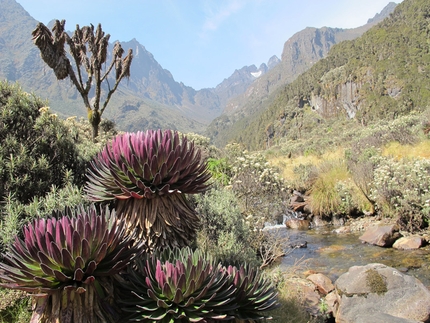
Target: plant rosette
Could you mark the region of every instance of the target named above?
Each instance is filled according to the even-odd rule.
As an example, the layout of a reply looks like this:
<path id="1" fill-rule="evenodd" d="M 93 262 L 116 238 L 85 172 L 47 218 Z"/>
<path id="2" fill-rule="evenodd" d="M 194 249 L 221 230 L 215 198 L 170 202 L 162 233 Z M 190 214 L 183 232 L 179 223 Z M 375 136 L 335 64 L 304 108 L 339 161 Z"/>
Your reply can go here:
<path id="1" fill-rule="evenodd" d="M 51 218 L 38 218 L 24 227 L 22 235 L 24 239 L 17 237 L 4 256 L 3 262 L 0 264 L 2 287 L 26 291 L 32 296 L 34 309 L 31 322 L 58 322 L 63 323 L 116 322 L 118 313 L 112 293 L 114 276 L 123 270 L 140 253 L 141 245 L 134 243 L 132 235 L 127 235 L 125 223 L 118 222 L 114 212 L 106 210 L 97 211 L 93 205 L 87 210 L 80 208 L 75 210 L 67 209 L 65 213 L 55 212 Z"/>

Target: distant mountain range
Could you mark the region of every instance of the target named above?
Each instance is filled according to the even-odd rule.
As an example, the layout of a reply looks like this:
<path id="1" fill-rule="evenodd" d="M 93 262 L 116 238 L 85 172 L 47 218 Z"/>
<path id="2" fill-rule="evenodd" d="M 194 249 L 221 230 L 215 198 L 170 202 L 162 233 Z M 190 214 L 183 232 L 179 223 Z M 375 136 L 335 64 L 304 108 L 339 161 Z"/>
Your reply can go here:
<path id="1" fill-rule="evenodd" d="M 252 113 L 255 107 L 248 108 L 249 102 L 266 100 L 267 95 L 289 82 L 324 56 L 332 45 L 342 40 L 355 38 L 387 15 L 395 5 L 391 4 L 364 27 L 346 30 L 327 28 L 318 29 L 308 28 L 294 36 L 285 43 L 282 61 L 274 55 L 266 64 L 246 66 L 236 71 L 214 88 L 197 90 L 176 81 L 170 72 L 162 67 L 148 50 L 135 39 L 120 43 L 124 49 L 132 48 L 134 54 L 130 79 L 122 82 L 105 112 L 105 117 L 115 121 L 121 130 L 134 131 L 152 128 L 169 128 L 187 132 L 204 132 L 210 122 L 222 114 L 230 116 L 244 109 Z M 32 92 L 48 100 L 52 110 L 64 116 L 86 116 L 80 96 L 68 80 L 57 81 L 53 73 L 41 60 L 38 49 L 32 44 L 31 33 L 37 23 L 15 0 L 0 0 L 0 78 L 13 82 L 18 81 L 26 91 Z M 213 129 L 219 120 L 211 124 L 210 129 Z M 208 131 L 213 135 L 215 131 Z"/>
<path id="2" fill-rule="evenodd" d="M 275 66 L 269 71 L 250 84 L 243 93 L 233 97 L 227 102 L 222 114 L 211 122 L 206 132 L 207 135 L 212 138 L 215 144 L 222 146 L 232 139 L 232 134 L 241 129 L 246 128 L 249 120 L 248 116 L 258 114 L 274 101 L 277 94 L 286 84 L 290 83 L 320 60 L 325 57 L 334 44 L 347 40 L 351 40 L 360 36 L 369 29 L 389 16 L 396 6 L 395 2 L 390 2 L 383 10 L 372 18 L 363 26 L 351 29 L 331 28 L 327 27 L 317 28 L 308 27 L 303 30 L 298 32 L 285 42 L 281 58 L 281 62 Z"/>
<path id="3" fill-rule="evenodd" d="M 387 18 L 375 25 L 358 38 L 337 43 L 331 47 L 328 53 L 290 83 L 282 86 L 266 97 L 264 104 L 251 105 L 252 101 L 247 101 L 244 107 L 256 107 L 253 113 L 242 112 L 241 119 L 237 117 L 238 113 L 225 116 L 218 124 L 218 138 L 222 135 L 224 142 L 232 141 L 241 143 L 250 150 L 260 150 L 272 147 L 286 151 L 297 145 L 301 145 L 301 153 L 305 152 L 314 142 L 325 141 L 327 145 L 336 145 L 329 136 L 331 131 L 335 137 L 338 131 L 346 131 L 345 136 L 354 137 L 356 133 L 348 131 L 341 127 L 348 124 L 364 129 L 368 126 L 374 130 L 379 129 L 378 137 L 384 138 L 388 132 L 375 125 L 389 125 L 395 120 L 410 114 L 421 115 L 423 127 L 428 120 L 428 113 L 430 105 L 430 49 L 429 45 L 430 23 L 430 2 L 426 0 L 403 0 Z M 401 142 L 416 121 L 404 121 L 404 129 L 388 140 Z M 367 142 L 368 148 L 373 150 L 373 142 Z M 374 23 L 383 15 L 379 16 L 369 22 Z M 288 51 L 296 46 L 286 46 Z M 312 48 L 319 48 L 312 41 Z M 210 129 L 217 129 L 212 123 Z M 283 54 L 282 64 L 286 60 Z M 293 43 L 290 39 L 286 44 Z M 236 122 L 231 122 L 234 116 Z"/>

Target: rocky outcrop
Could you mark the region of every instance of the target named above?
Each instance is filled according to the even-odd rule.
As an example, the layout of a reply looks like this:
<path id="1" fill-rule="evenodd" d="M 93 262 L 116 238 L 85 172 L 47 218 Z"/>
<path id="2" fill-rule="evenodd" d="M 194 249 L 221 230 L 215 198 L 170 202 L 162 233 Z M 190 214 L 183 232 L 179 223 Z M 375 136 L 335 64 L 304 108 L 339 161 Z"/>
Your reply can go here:
<path id="1" fill-rule="evenodd" d="M 337 323 L 380 322 L 427 322 L 430 318 L 430 292 L 419 280 L 414 277 L 403 274 L 396 269 L 382 264 L 374 264 L 363 266 L 354 266 L 350 268 L 348 272 L 340 276 L 335 282 L 336 298 L 334 302 L 334 314 Z"/>
<path id="2" fill-rule="evenodd" d="M 392 247 L 396 249 L 403 250 L 409 250 L 418 249 L 423 246 L 424 240 L 422 237 L 418 236 L 409 236 L 407 237 L 402 237 L 394 242 L 393 246 Z"/>
<path id="3" fill-rule="evenodd" d="M 367 229 L 362 236 L 358 238 L 363 242 L 383 247 L 391 247 L 395 241 L 401 237 L 398 226 L 394 224 L 389 225 L 379 226 L 374 226 Z"/>
<path id="4" fill-rule="evenodd" d="M 318 112 L 321 116 L 328 117 L 334 116 L 341 111 L 345 111 L 349 118 L 354 118 L 361 105 L 360 95 L 359 94 L 362 84 L 354 82 L 346 82 L 337 86 L 336 95 L 330 98 L 319 96 L 312 95 L 310 102 L 310 104 L 313 110 Z"/>

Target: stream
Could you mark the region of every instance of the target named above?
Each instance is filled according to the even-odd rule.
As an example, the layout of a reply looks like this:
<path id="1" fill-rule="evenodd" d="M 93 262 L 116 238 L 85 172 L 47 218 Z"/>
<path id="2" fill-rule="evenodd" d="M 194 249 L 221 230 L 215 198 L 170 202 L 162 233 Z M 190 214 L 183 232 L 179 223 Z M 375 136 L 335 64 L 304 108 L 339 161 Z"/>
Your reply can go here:
<path id="1" fill-rule="evenodd" d="M 307 248 L 296 248 L 281 260 L 280 267 L 281 271 L 296 270 L 314 270 L 322 273 L 329 277 L 333 282 L 342 274 L 348 271 L 351 266 L 360 265 L 365 265 L 369 263 L 381 263 L 395 268 L 402 272 L 416 277 L 426 286 L 430 286 L 430 246 L 415 250 L 399 250 L 391 248 L 385 248 L 361 243 L 359 237 L 362 233 L 337 234 L 332 232 L 333 228 L 319 228 L 303 231 L 288 229 L 286 231 L 291 244 L 300 244 L 307 241 Z"/>

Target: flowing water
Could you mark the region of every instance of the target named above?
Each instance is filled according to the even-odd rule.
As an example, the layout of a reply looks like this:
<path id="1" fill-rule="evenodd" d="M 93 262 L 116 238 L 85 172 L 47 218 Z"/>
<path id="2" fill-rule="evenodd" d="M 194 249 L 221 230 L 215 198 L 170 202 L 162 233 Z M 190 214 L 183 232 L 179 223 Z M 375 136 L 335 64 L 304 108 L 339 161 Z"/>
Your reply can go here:
<path id="1" fill-rule="evenodd" d="M 348 271 L 351 266 L 358 265 L 365 265 L 369 263 L 381 263 L 399 270 L 409 275 L 416 276 L 425 286 L 430 286 L 430 247 L 426 247 L 416 250 L 398 250 L 391 248 L 384 248 L 361 243 L 359 236 L 363 233 L 337 234 L 332 232 L 333 228 L 324 228 L 320 229 L 313 229 L 305 231 L 292 230 L 288 229 L 286 231 L 289 236 L 291 244 L 300 244 L 305 241 L 307 242 L 307 248 L 295 248 L 290 254 L 283 258 L 279 268 L 283 271 L 292 270 L 298 268 L 302 270 L 314 270 L 322 273 L 326 275 L 334 281 L 342 274 Z"/>

